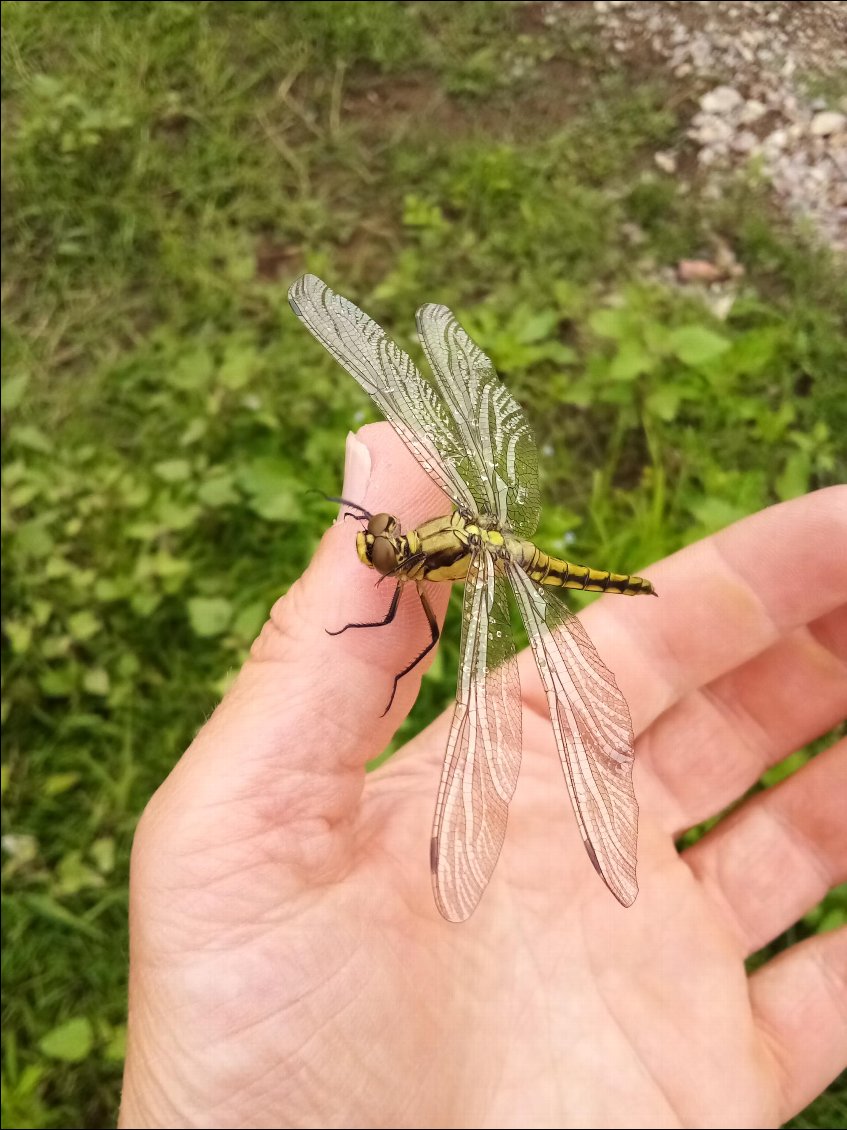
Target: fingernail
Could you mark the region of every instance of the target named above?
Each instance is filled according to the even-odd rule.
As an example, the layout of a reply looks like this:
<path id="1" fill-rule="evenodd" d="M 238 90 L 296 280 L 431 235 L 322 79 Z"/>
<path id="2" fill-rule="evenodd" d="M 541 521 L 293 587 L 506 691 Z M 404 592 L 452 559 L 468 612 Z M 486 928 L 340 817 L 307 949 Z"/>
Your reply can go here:
<path id="1" fill-rule="evenodd" d="M 344 476 L 342 492 L 342 497 L 353 503 L 364 506 L 366 496 L 371 474 L 372 463 L 369 448 L 352 432 L 347 434 Z M 344 511 L 343 505 L 338 517 L 341 518 Z"/>

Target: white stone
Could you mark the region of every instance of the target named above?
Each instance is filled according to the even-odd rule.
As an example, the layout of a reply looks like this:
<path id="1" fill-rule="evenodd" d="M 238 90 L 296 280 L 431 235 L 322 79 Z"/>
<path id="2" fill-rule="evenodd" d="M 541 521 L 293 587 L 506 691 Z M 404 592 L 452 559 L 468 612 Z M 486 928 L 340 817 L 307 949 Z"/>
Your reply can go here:
<path id="1" fill-rule="evenodd" d="M 728 292 L 723 294 L 719 294 L 709 302 L 713 313 L 719 320 L 725 320 L 731 311 L 735 301 L 735 294 Z"/>
<path id="2" fill-rule="evenodd" d="M 677 166 L 677 160 L 676 156 L 673 152 L 665 151 L 659 151 L 654 154 L 654 161 L 658 168 L 662 171 L 669 174 L 676 172 Z"/>
<path id="3" fill-rule="evenodd" d="M 692 131 L 692 136 L 703 145 L 714 145 L 718 143 L 725 143 L 729 141 L 734 132 L 731 125 L 720 117 L 710 117 L 700 121 L 696 129 Z"/>
<path id="4" fill-rule="evenodd" d="M 734 150 L 741 153 L 748 153 L 755 149 L 758 144 L 758 139 L 752 131 L 748 130 L 742 130 L 733 137 L 731 145 Z"/>
<path id="5" fill-rule="evenodd" d="M 732 87 L 726 86 L 719 86 L 703 96 L 700 101 L 701 108 L 708 113 L 719 114 L 728 114 L 737 108 L 743 101 L 742 95 Z"/>
<path id="6" fill-rule="evenodd" d="M 810 125 L 810 132 L 816 136 L 828 136 L 840 132 L 847 124 L 847 115 L 834 111 L 822 111 L 815 114 Z"/>
<path id="7" fill-rule="evenodd" d="M 767 108 L 764 103 L 756 99 L 749 99 L 744 105 L 739 118 L 741 122 L 746 124 L 751 123 L 759 119 L 767 112 Z"/>
<path id="8" fill-rule="evenodd" d="M 788 141 L 788 135 L 785 129 L 778 128 L 770 133 L 765 140 L 765 144 L 769 149 L 776 150 L 784 149 Z"/>

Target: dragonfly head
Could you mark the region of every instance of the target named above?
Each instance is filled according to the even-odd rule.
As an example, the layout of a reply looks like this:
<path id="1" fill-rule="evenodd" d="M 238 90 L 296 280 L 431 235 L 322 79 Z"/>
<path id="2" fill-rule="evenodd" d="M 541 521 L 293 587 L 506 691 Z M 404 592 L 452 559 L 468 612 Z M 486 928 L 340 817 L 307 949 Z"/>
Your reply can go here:
<path id="1" fill-rule="evenodd" d="M 370 517 L 366 530 L 360 531 L 357 536 L 357 551 L 361 561 L 370 567 L 374 568 L 381 574 L 386 575 L 394 571 L 398 564 L 398 546 L 395 532 L 398 528 L 396 519 L 391 515 L 380 513 Z"/>

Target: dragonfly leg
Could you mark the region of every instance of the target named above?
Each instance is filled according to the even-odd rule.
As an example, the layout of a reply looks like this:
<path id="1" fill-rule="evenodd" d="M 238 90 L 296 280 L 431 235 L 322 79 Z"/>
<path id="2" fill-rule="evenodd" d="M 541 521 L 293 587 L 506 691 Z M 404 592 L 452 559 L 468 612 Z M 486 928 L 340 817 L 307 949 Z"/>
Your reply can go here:
<path id="1" fill-rule="evenodd" d="M 412 671 L 436 645 L 440 636 L 440 632 L 434 612 L 424 592 L 418 587 L 417 591 L 429 625 L 431 633 L 431 640 L 415 659 L 395 676 L 391 695 L 382 716 L 386 715 L 392 706 L 397 689 L 399 680 Z"/>
<path id="2" fill-rule="evenodd" d="M 349 623 L 342 628 L 336 631 L 325 630 L 329 635 L 334 636 L 340 635 L 349 628 L 366 628 L 384 626 L 392 622 L 395 616 L 399 602 L 402 588 L 402 584 L 398 582 L 387 613 L 384 619 L 376 622 L 364 623 Z"/>
<path id="3" fill-rule="evenodd" d="M 390 572 L 382 575 L 375 583 L 375 587 L 379 587 L 386 579 L 408 573 L 416 566 L 426 560 L 426 555 L 422 552 L 409 557 L 398 563 L 396 567 Z"/>

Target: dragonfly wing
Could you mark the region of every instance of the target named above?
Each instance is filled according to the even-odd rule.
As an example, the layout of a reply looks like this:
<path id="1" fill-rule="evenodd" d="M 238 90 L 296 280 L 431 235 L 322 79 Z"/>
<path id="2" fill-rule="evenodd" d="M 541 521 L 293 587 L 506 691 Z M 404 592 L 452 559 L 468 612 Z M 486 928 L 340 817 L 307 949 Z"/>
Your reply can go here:
<path id="1" fill-rule="evenodd" d="M 314 275 L 306 274 L 296 280 L 289 290 L 289 301 L 295 313 L 310 331 L 366 391 L 428 474 L 461 510 L 472 513 L 476 508 L 475 498 L 457 469 L 464 449 L 454 421 L 433 387 L 422 376 L 408 355 L 387 337 L 381 327 L 351 302 L 332 291 Z"/>
<path id="2" fill-rule="evenodd" d="M 534 582 L 515 564 L 507 568 L 530 640 L 548 702 L 558 750 L 580 831 L 590 860 L 616 898 L 626 907 L 632 904 L 637 896 L 636 865 L 638 809 L 632 782 L 634 753 L 632 727 L 627 703 L 582 626 L 560 598 Z"/>
<path id="3" fill-rule="evenodd" d="M 521 707 L 520 684 L 508 609 L 508 581 L 495 573 L 495 560 L 483 549 L 472 560 L 465 586 L 461 653 L 457 697 L 437 801 L 433 830 L 431 860 L 436 904 L 444 917 L 453 922 L 463 921 L 472 914 L 492 874 L 504 840 L 509 804 L 517 781 L 521 754 Z"/>
<path id="4" fill-rule="evenodd" d="M 429 304 L 421 307 L 417 314 L 418 332 L 441 394 L 450 411 L 461 439 L 460 470 L 473 495 L 479 514 L 490 514 L 522 536 L 530 536 L 537 527 L 540 508 L 536 447 L 530 424 L 521 407 L 500 380 L 491 361 L 470 338 L 446 306 Z"/>

